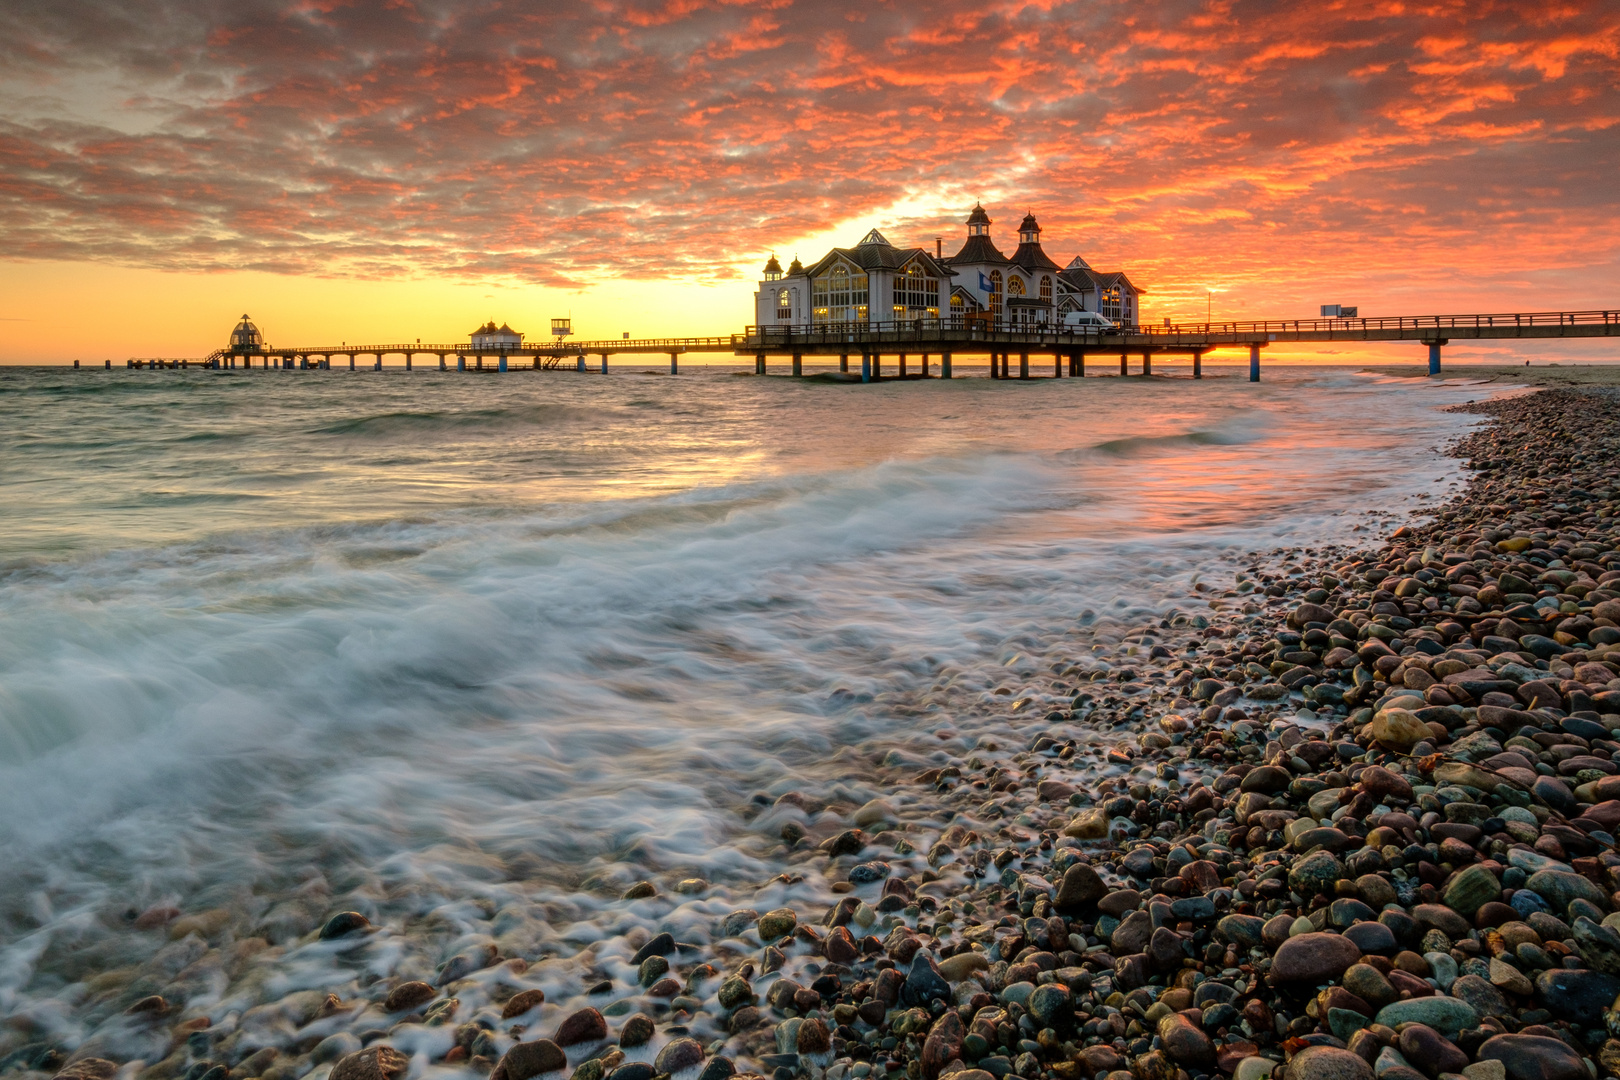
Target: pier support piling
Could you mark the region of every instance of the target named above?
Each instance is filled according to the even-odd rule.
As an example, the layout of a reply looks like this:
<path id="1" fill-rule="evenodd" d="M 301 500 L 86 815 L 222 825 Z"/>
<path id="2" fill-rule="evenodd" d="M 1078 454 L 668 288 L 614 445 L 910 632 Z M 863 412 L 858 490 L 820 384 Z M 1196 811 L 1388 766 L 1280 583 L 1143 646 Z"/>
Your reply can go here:
<path id="1" fill-rule="evenodd" d="M 438 354 L 439 365 L 439 369 L 441 372 L 447 370 L 446 356 L 443 354 Z"/>
<path id="2" fill-rule="evenodd" d="M 1128 375 L 1128 353 L 1120 353 L 1120 376 L 1124 377 Z"/>
<path id="3" fill-rule="evenodd" d="M 941 353 L 940 366 L 942 379 L 952 379 L 953 375 L 952 368 L 952 353 L 948 352 Z"/>
<path id="4" fill-rule="evenodd" d="M 921 376 L 925 379 L 930 376 L 930 354 L 924 352 L 921 357 Z"/>
<path id="5" fill-rule="evenodd" d="M 1142 353 L 1143 369 L 1142 374 L 1149 377 L 1152 373 L 1151 361 L 1152 363 L 1152 354 L 1148 352 Z"/>
<path id="6" fill-rule="evenodd" d="M 791 363 L 791 373 L 793 377 L 802 377 L 802 353 L 796 351 L 792 354 Z"/>
<path id="7" fill-rule="evenodd" d="M 1071 374 L 1075 377 L 1085 377 L 1086 373 L 1085 368 L 1085 353 L 1082 351 L 1077 351 L 1072 354 L 1071 361 Z"/>
<path id="8" fill-rule="evenodd" d="M 601 353 L 600 373 L 605 376 L 609 371 L 609 354 L 605 353 Z"/>
<path id="9" fill-rule="evenodd" d="M 1063 362 L 1064 358 L 1062 353 L 1054 353 L 1054 378 L 1063 378 Z"/>
<path id="10" fill-rule="evenodd" d="M 903 352 L 898 355 L 898 376 L 903 379 L 907 376 L 907 354 Z"/>
<path id="11" fill-rule="evenodd" d="M 881 381 L 882 377 L 882 356 L 881 352 L 874 352 L 872 355 L 872 376 L 875 381 Z"/>
<path id="12" fill-rule="evenodd" d="M 498 372 L 503 373 L 507 372 L 508 368 L 508 357 L 503 353 L 498 357 L 497 368 Z"/>
<path id="13" fill-rule="evenodd" d="M 678 353 L 670 352 L 670 374 L 674 375 L 678 374 Z"/>
<path id="14" fill-rule="evenodd" d="M 1432 376 L 1441 374 L 1441 347 L 1444 342 L 1440 341 L 1428 342 L 1428 374 Z"/>
<path id="15" fill-rule="evenodd" d="M 869 384 L 872 380 L 872 358 L 869 352 L 863 351 L 861 365 L 861 381 Z"/>
<path id="16" fill-rule="evenodd" d="M 1198 351 L 1194 351 L 1193 356 L 1193 378 L 1196 380 L 1202 380 L 1202 370 L 1201 366 L 1202 352 Z"/>
<path id="17" fill-rule="evenodd" d="M 1029 363 L 1029 355 L 1027 351 L 1020 351 L 1020 357 L 1019 378 L 1023 380 L 1028 380 L 1030 376 Z"/>
<path id="18" fill-rule="evenodd" d="M 756 363 L 755 370 L 755 375 L 762 376 L 767 373 L 767 358 L 765 352 L 758 352 L 755 358 Z"/>
<path id="19" fill-rule="evenodd" d="M 841 373 L 847 373 L 849 370 L 849 353 L 841 353 L 839 359 L 839 369 Z"/>
<path id="20" fill-rule="evenodd" d="M 1249 382 L 1256 383 L 1260 381 L 1260 346 L 1252 343 L 1249 348 Z"/>

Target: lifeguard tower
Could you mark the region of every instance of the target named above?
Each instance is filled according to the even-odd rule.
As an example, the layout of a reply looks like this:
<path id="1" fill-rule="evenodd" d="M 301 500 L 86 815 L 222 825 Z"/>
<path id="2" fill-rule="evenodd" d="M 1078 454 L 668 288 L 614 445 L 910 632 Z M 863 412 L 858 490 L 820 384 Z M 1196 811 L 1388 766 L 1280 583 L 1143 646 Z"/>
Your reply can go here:
<path id="1" fill-rule="evenodd" d="M 555 339 L 560 343 L 566 338 L 573 335 L 571 324 L 571 318 L 552 318 L 551 323 L 551 332 Z"/>

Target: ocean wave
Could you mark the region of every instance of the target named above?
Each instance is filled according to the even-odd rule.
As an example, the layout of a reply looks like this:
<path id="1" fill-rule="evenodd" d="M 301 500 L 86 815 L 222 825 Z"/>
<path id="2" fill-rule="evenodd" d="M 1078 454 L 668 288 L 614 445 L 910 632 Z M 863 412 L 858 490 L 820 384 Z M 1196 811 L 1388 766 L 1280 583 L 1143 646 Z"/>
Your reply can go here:
<path id="1" fill-rule="evenodd" d="M 433 411 L 400 411 L 344 418 L 316 426 L 309 431 L 314 435 L 379 437 L 416 436 L 469 431 L 492 435 L 507 427 L 548 427 L 608 423 L 618 418 L 613 410 L 557 404 L 526 404 L 501 408 Z"/>

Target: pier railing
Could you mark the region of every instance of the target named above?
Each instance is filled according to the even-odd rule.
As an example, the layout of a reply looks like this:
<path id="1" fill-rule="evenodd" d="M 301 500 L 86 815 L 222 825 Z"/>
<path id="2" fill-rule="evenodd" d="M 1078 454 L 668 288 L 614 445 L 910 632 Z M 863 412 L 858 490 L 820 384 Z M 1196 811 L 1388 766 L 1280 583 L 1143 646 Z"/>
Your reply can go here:
<path id="1" fill-rule="evenodd" d="M 1147 335 L 1313 333 L 1354 331 L 1509 330 L 1516 328 L 1546 328 L 1564 326 L 1620 326 L 1620 310 L 1589 310 L 1591 311 L 1373 317 L 1183 323 L 1164 326 L 1143 325 L 1129 329 L 1129 333 Z"/>

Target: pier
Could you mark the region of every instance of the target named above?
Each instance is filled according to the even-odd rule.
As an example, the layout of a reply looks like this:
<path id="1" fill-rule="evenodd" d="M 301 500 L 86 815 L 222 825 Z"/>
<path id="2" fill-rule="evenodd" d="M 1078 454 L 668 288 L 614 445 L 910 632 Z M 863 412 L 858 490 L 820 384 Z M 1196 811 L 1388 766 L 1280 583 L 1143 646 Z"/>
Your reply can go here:
<path id="1" fill-rule="evenodd" d="M 681 357 L 691 354 L 727 354 L 753 360 L 756 375 L 765 375 L 785 361 L 790 375 L 802 375 L 804 357 L 838 358 L 840 371 L 865 382 L 895 379 L 953 378 L 955 361 L 963 356 L 988 357 L 992 379 L 1015 379 L 1085 377 L 1088 361 L 1150 376 L 1155 357 L 1191 357 L 1193 378 L 1201 378 L 1203 357 L 1217 349 L 1247 350 L 1251 381 L 1259 381 L 1261 350 L 1275 343 L 1409 342 L 1426 349 L 1430 374 L 1440 374 L 1442 349 L 1453 341 L 1620 338 L 1620 310 L 1589 311 L 1273 320 L 1071 329 L 1040 324 L 1013 326 L 970 317 L 872 322 L 747 327 L 742 333 L 714 337 L 619 339 L 567 342 L 525 342 L 508 346 L 407 343 L 273 348 L 255 341 L 236 343 L 199 358 L 131 358 L 125 365 L 134 369 L 383 370 L 385 358 L 398 357 L 407 371 L 420 361 L 443 371 L 498 373 L 526 370 L 608 374 L 614 356 L 667 357 L 671 374 L 678 374 Z"/>

